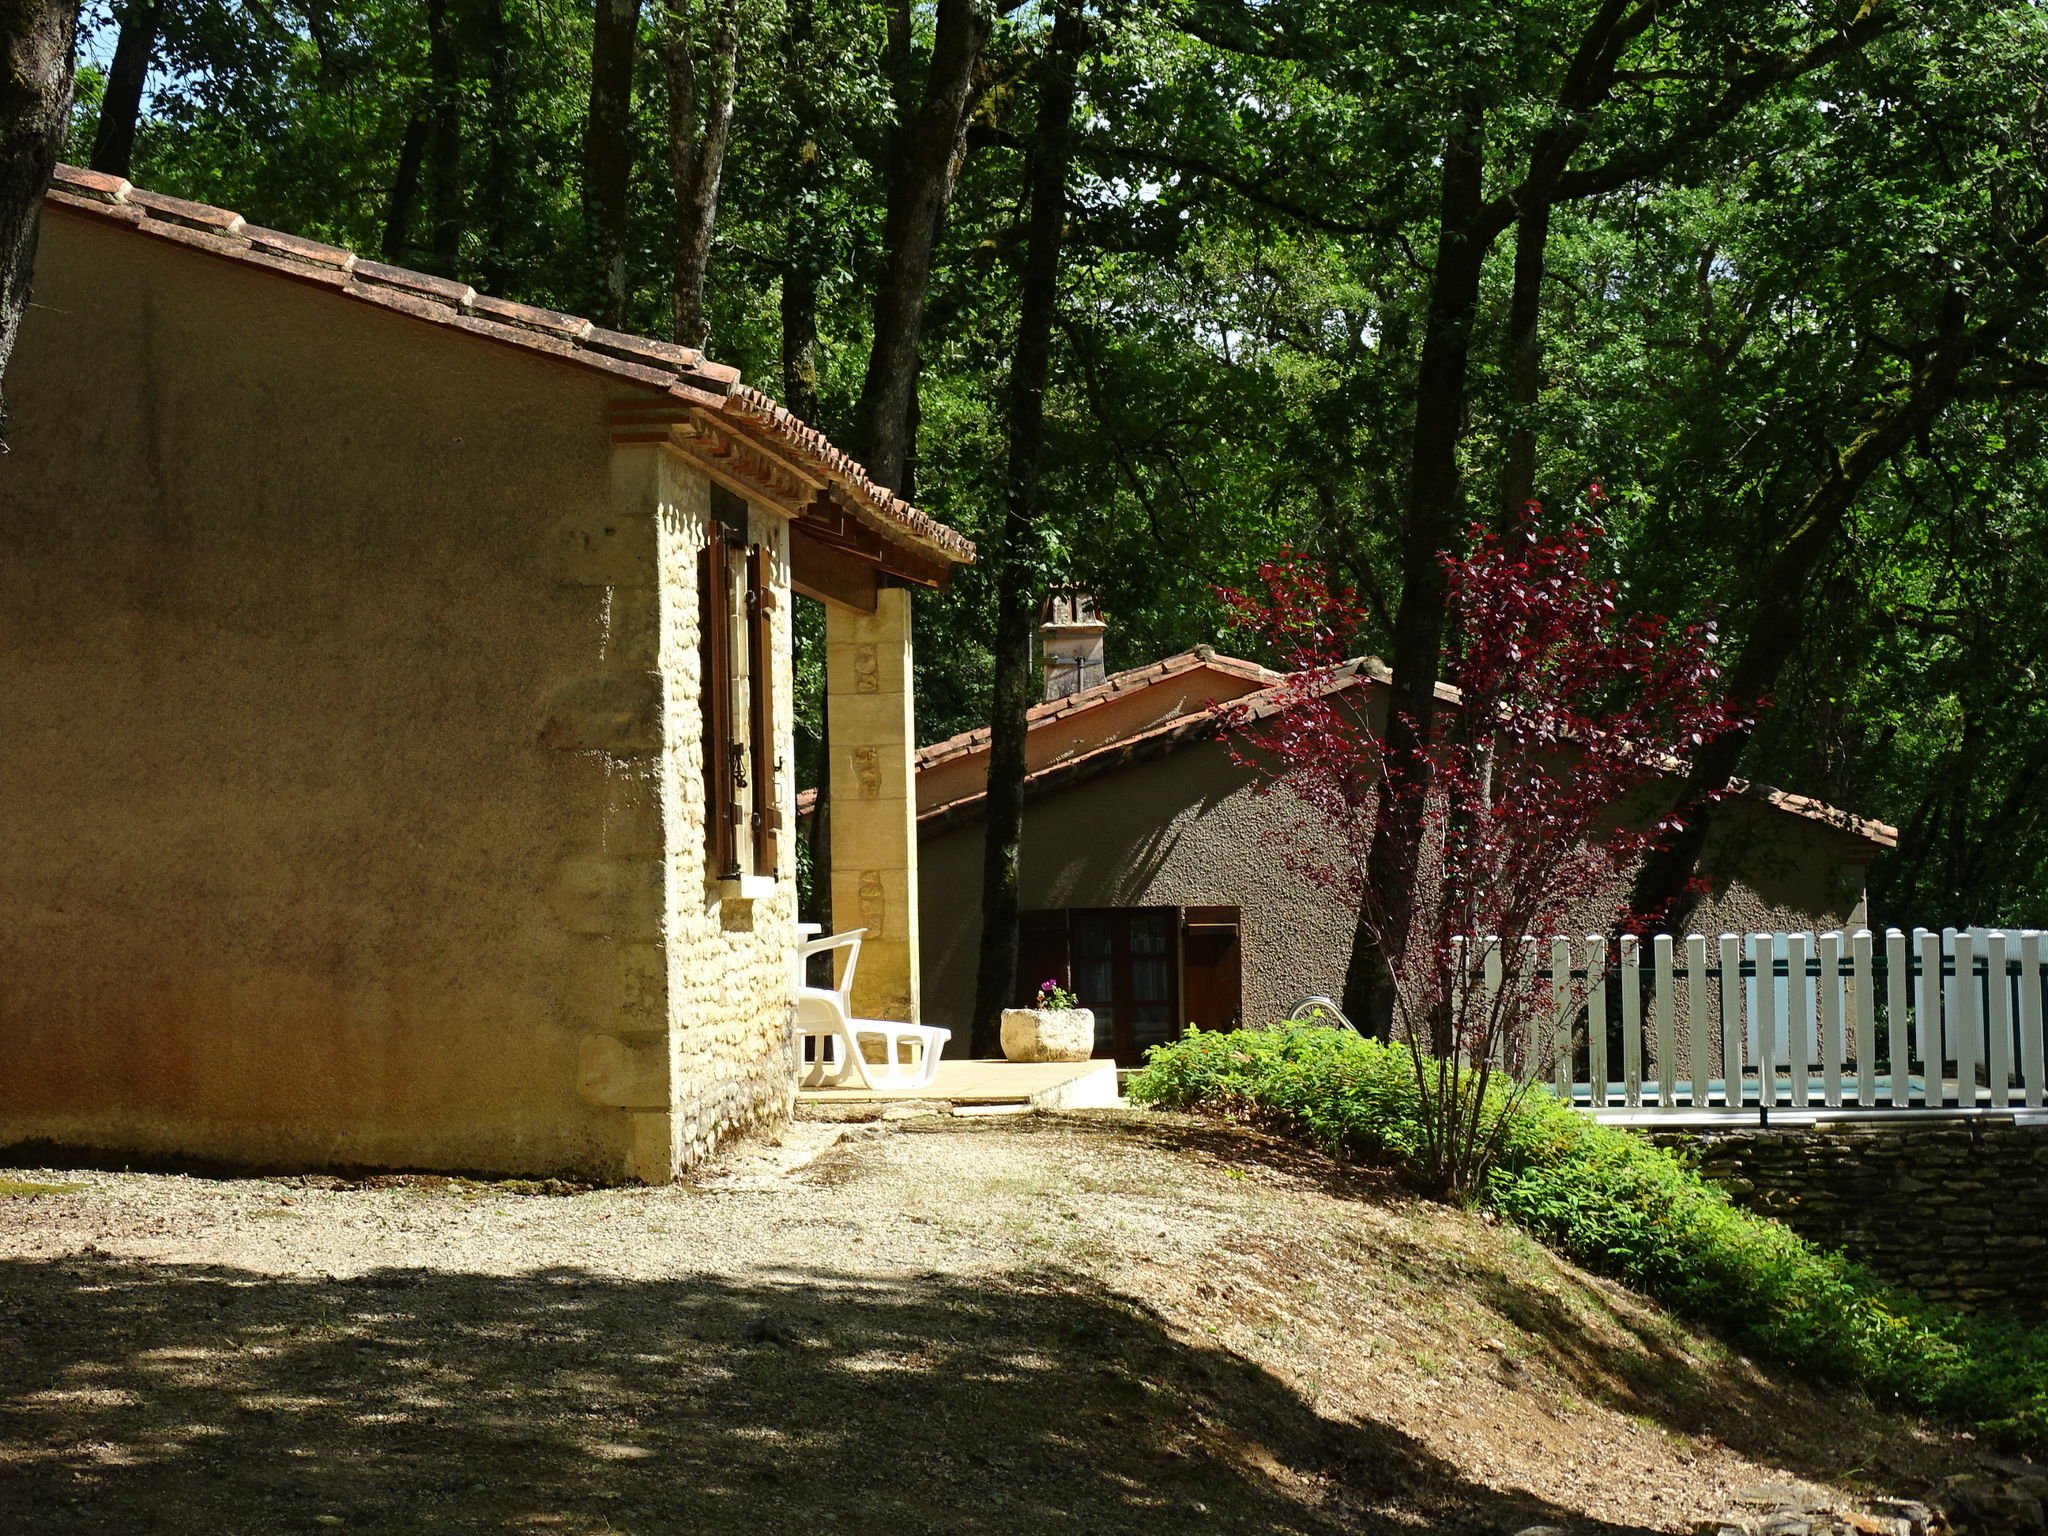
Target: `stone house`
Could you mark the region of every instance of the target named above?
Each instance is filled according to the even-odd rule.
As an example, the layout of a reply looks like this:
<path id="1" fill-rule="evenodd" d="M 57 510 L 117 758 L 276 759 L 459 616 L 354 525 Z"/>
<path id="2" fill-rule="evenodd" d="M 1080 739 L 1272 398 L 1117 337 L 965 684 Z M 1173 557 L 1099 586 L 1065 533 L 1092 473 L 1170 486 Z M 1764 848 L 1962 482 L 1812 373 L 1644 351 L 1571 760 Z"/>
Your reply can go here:
<path id="1" fill-rule="evenodd" d="M 1279 675 L 1205 647 L 1108 677 L 1103 671 L 1102 624 L 1075 594 L 1055 594 L 1043 629 L 1047 699 L 1032 709 L 1027 744 L 1026 822 L 1021 861 L 1020 1005 L 1041 979 L 1057 976 L 1098 1012 L 1097 1052 L 1130 1063 L 1190 1022 L 1212 1029 L 1282 1017 L 1307 993 L 1340 994 L 1355 925 L 1347 899 L 1288 870 L 1276 836 L 1295 815 L 1282 797 L 1260 797 L 1255 772 L 1234 761 L 1209 706 L 1238 700 L 1255 709 Z M 1714 887 L 1692 924 L 1700 932 L 1824 929 L 1862 922 L 1867 862 L 1896 839 L 1894 829 L 1800 797 L 1754 785 L 1723 805 L 1704 865 Z M 919 749 L 916 770 L 926 1006 L 941 1020 L 965 1020 L 973 1008 L 988 733 L 980 729 Z M 1384 691 L 1385 670 L 1367 661 L 1353 675 L 1370 711 Z"/>
<path id="2" fill-rule="evenodd" d="M 0 1084 L 0 1145 L 240 1165 L 383 1166 L 665 1181 L 735 1129 L 787 1114 L 794 1096 L 795 923 L 790 643 L 793 596 L 825 603 L 838 909 L 868 926 L 855 1005 L 868 1015 L 913 1019 L 919 1008 L 908 604 L 973 555 L 968 542 L 879 487 L 819 435 L 701 354 L 381 264 L 91 172 L 64 168 L 48 196 L 33 300 L 9 374 L 10 451 L 0 463 Z"/>

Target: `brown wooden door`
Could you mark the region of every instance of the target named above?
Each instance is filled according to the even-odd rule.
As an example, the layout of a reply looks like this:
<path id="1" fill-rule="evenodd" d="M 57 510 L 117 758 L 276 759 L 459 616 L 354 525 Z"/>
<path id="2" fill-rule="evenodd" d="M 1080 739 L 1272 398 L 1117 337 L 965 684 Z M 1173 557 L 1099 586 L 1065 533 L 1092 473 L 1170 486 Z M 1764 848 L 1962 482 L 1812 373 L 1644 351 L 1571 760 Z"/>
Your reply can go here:
<path id="1" fill-rule="evenodd" d="M 1183 909 L 1181 929 L 1183 962 L 1183 1021 L 1207 1030 L 1237 1029 L 1242 1023 L 1242 961 L 1239 908 L 1222 906 L 1193 906 Z"/>
<path id="2" fill-rule="evenodd" d="M 1096 1055 L 1112 1055 L 1123 1065 L 1141 1064 L 1146 1047 L 1173 1039 L 1180 1031 L 1180 976 L 1177 962 L 1179 910 L 1171 907 L 1075 909 L 1068 914 L 1072 985 L 1081 1005 L 1095 1010 L 1097 1025 Z"/>
<path id="3" fill-rule="evenodd" d="M 1069 990 L 1073 988 L 1069 944 L 1069 913 L 1064 909 L 1019 912 L 1019 947 L 1015 996 L 1011 1006 L 1031 1007 L 1042 984 L 1051 979 Z"/>

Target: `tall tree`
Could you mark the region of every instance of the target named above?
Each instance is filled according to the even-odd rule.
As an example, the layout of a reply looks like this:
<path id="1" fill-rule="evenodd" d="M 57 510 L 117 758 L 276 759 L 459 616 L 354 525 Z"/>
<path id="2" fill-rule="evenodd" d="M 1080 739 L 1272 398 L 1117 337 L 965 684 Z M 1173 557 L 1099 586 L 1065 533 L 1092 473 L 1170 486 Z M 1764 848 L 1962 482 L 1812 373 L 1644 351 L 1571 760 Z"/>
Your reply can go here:
<path id="1" fill-rule="evenodd" d="M 823 157 L 819 136 L 817 98 L 811 72 L 818 67 L 809 56 L 815 39 L 816 21 L 812 0 L 791 0 L 783 39 L 784 91 L 792 109 L 795 176 L 784 232 L 778 303 L 781 377 L 784 404 L 802 420 L 816 424 L 820 410 L 818 369 L 819 237 L 818 206 Z"/>
<path id="2" fill-rule="evenodd" d="M 1996 307 L 1990 315 L 1974 315 L 1964 293 L 1944 294 L 1932 333 L 1921 341 L 1911 370 L 1853 430 L 1853 438 L 1829 458 L 1773 548 L 1753 598 L 1742 650 L 1727 679 L 1731 696 L 1739 700 L 1768 699 L 1807 630 L 1811 581 L 1871 478 L 1928 428 L 1959 395 L 1972 364 L 1999 356 L 2007 334 L 2022 316 L 2019 306 Z M 1681 931 L 1698 897 L 1694 876 L 1715 821 L 1714 800 L 1728 788 L 1756 732 L 1755 721 L 1746 721 L 1712 737 L 1696 749 L 1678 796 L 1685 825 L 1644 862 L 1632 904 L 1638 912 L 1662 914 L 1661 928 Z M 2042 222 L 2017 241 L 2034 280 L 2023 287 L 2031 310 L 2048 302 L 2048 274 L 2032 247 L 2048 237 L 2048 222 Z"/>
<path id="3" fill-rule="evenodd" d="M 162 0 L 130 0 L 117 11 L 119 24 L 116 45 L 105 80 L 89 163 L 92 169 L 126 178 L 130 171 L 144 92 L 156 45 L 163 8 Z"/>
<path id="4" fill-rule="evenodd" d="M 1589 7 L 1560 5 L 1524 32 L 1487 13 L 1485 50 L 1438 46 L 1442 61 L 1419 86 L 1412 103 L 1442 124 L 1433 141 L 1434 253 L 1424 264 L 1419 350 L 1407 403 L 1408 431 L 1394 543 L 1398 585 L 1387 649 L 1393 675 L 1387 727 L 1389 805 L 1377 823 L 1368 867 L 1377 886 L 1396 892 L 1414 885 L 1448 606 L 1441 558 L 1469 517 L 1464 452 L 1476 379 L 1472 343 L 1491 248 L 1522 217 L 1544 226 L 1556 208 L 1654 182 L 1772 93 L 1863 48 L 1888 22 L 1875 3 L 1842 22 L 1756 17 L 1754 40 L 1731 49 L 1721 19 L 1614 0 Z M 1353 12 L 1334 21 L 1307 12 L 1303 23 L 1234 2 L 1198 7 L 1182 24 L 1206 41 L 1254 59 L 1355 71 L 1361 56 L 1410 56 L 1417 24 Z M 1403 208 L 1400 184 L 1412 181 L 1412 129 L 1386 125 L 1409 148 L 1387 156 L 1387 181 L 1365 183 L 1363 197 L 1333 201 L 1324 194 L 1352 178 L 1312 178 L 1301 192 L 1212 159 L 1132 145 L 1132 157 L 1203 176 L 1263 205 L 1340 233 L 1389 235 L 1417 219 Z M 1384 1025 L 1392 1002 L 1387 958 L 1406 945 L 1405 904 L 1391 898 L 1373 926 L 1360 925 L 1345 986 L 1345 1006 Z M 1510 352 L 1525 381 L 1537 374 L 1533 288 L 1540 283 L 1545 229 L 1532 228 L 1519 256 L 1525 296 Z M 1511 442 L 1508 490 L 1517 477 Z"/>
<path id="5" fill-rule="evenodd" d="M 75 7 L 70 0 L 9 0 L 0 7 L 0 383 L 3 378 L 30 295 L 43 199 L 67 130 L 71 101 Z M 7 419 L 4 396 L 0 394 L 0 446 L 4 446 Z"/>
<path id="6" fill-rule="evenodd" d="M 426 0 L 428 68 L 427 128 L 425 154 L 428 175 L 431 228 L 429 246 L 433 271 L 452 278 L 458 274 L 464 225 L 462 161 L 462 83 L 456 24 L 448 0 Z"/>
<path id="7" fill-rule="evenodd" d="M 675 249 L 672 284 L 674 340 L 701 351 L 710 335 L 704 305 L 704 286 L 733 116 L 740 42 L 737 5 L 730 0 L 714 8 L 705 58 L 701 69 L 694 55 L 686 0 L 668 0 L 664 63 L 668 94 L 668 149 L 675 208 Z"/>
<path id="8" fill-rule="evenodd" d="M 1018 875 L 1023 823 L 1028 711 L 1033 699 L 1032 639 L 1043 564 L 1039 546 L 1046 394 L 1050 375 L 1073 138 L 1078 62 L 1085 30 L 1076 4 L 1056 6 L 1040 73 L 1036 123 L 1026 158 L 1026 248 L 1010 377 L 1006 501 L 996 552 L 996 623 L 983 860 L 982 927 L 970 1048 L 975 1057 L 996 1055 L 1000 1048 L 1000 1012 L 1014 1001 L 1018 952 Z"/>
<path id="9" fill-rule="evenodd" d="M 632 116 L 633 78 L 641 9 L 640 0 L 596 0 L 587 113 L 583 136 L 583 205 L 585 236 L 594 283 L 596 316 L 604 326 L 616 328 L 623 323 L 628 301 L 629 197 L 633 157 Z"/>
<path id="10" fill-rule="evenodd" d="M 429 112 L 423 107 L 411 113 L 407 120 L 385 202 L 385 211 L 379 247 L 380 254 L 387 263 L 403 265 L 408 261 L 419 195 L 421 171 L 431 127 Z"/>
<path id="11" fill-rule="evenodd" d="M 860 446 L 869 472 L 880 484 L 910 496 L 920 349 L 934 254 L 960 171 L 983 52 L 994 23 L 987 0 L 937 0 L 931 55 L 920 99 L 914 85 L 912 8 L 908 0 L 890 0 L 888 62 L 898 114 L 889 138 L 884 169 L 887 203 L 884 227 L 884 270 L 874 296 L 872 344 L 858 411 Z"/>
<path id="12" fill-rule="evenodd" d="M 516 130 L 519 114 L 515 57 L 517 45 L 512 0 L 483 0 L 481 30 L 485 71 L 482 119 L 483 159 L 477 201 L 482 213 L 479 282 L 485 292 L 509 298 L 516 283 L 511 251 L 518 181 Z"/>

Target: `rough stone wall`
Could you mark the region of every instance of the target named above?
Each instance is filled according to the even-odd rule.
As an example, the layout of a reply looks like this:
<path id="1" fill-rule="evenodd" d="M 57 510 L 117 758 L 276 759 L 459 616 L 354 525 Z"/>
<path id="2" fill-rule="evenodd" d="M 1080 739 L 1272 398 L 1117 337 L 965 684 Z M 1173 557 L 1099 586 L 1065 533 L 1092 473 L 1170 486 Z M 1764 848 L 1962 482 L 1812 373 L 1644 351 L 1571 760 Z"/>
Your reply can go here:
<path id="1" fill-rule="evenodd" d="M 761 1123 L 786 1118 L 793 1108 L 797 1075 L 794 1024 L 795 896 L 792 650 L 787 525 L 781 518 L 751 509 L 750 538 L 769 549 L 777 602 L 771 614 L 776 762 L 782 779 L 778 800 L 786 815 L 771 892 L 745 897 L 709 878 L 701 733 L 697 560 L 709 523 L 708 481 L 665 453 L 662 655 L 671 712 L 663 775 L 669 822 L 667 952 L 674 1049 L 674 1169 L 681 1171 L 710 1151 L 723 1137 Z"/>
<path id="2" fill-rule="evenodd" d="M 1701 1171 L 1750 1209 L 1779 1219 L 1813 1242 L 1838 1248 L 1919 1295 L 1972 1308 L 2011 1305 L 2036 1314 L 2048 1312 L 2048 1126 L 1985 1118 L 1925 1122 L 1915 1116 L 1897 1128 L 1851 1122 L 1821 1126 L 1653 1133 L 1651 1139 L 1696 1158 Z"/>
<path id="3" fill-rule="evenodd" d="M 793 847 L 783 836 L 772 878 L 726 884 L 710 877 L 703 761 L 698 557 L 711 528 L 709 482 L 672 447 L 640 443 L 614 450 L 612 507 L 602 520 L 565 529 L 570 576 L 604 584 L 606 612 L 603 667 L 586 683 L 590 723 L 572 733 L 586 750 L 605 740 L 609 780 L 600 852 L 575 861 L 575 881 L 600 895 L 580 928 L 611 991 L 590 1010 L 593 1026 L 582 1042 L 583 1097 L 623 1114 L 630 1129 L 632 1176 L 652 1182 L 676 1176 L 733 1133 L 789 1114 L 794 1102 L 793 970 L 795 905 Z M 772 756 L 783 772 L 781 804 L 791 804 L 792 707 L 786 524 L 757 509 L 750 513 L 750 537 L 769 549 L 777 603 L 771 614 L 776 740 Z"/>

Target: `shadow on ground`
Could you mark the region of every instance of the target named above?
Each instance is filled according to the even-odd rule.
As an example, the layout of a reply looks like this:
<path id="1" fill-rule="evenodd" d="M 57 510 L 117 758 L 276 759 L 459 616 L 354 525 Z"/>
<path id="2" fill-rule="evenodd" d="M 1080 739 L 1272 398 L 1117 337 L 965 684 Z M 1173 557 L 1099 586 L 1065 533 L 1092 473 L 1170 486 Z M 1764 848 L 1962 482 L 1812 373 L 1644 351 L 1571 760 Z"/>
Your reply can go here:
<path id="1" fill-rule="evenodd" d="M 1945 1430 L 1918 1428 L 1910 1417 L 1877 1409 L 1859 1394 L 1796 1371 L 1757 1366 L 1703 1328 L 1688 1332 L 1622 1284 L 1588 1280 L 1532 1237 L 1473 1245 L 1441 1241 L 1430 1232 L 1352 1229 L 1334 1231 L 1323 1255 L 1281 1229 L 1229 1249 L 1219 1271 L 1270 1277 L 1316 1270 L 1334 1253 L 1341 1271 L 1355 1276 L 1397 1275 L 1408 1294 L 1453 1297 L 1464 1315 L 1429 1347 L 1455 1351 L 1460 1340 L 1519 1336 L 1532 1358 L 1576 1395 L 1679 1436 L 1721 1443 L 1753 1462 L 1822 1482 L 1872 1482 L 1894 1489 L 1919 1487 L 1970 1459 Z M 1041 1135 L 1142 1147 L 1165 1154 L 1158 1166 L 1176 1170 L 1194 1158 L 1226 1169 L 1251 1169 L 1340 1200 L 1399 1212 L 1426 1206 L 1409 1182 L 1391 1169 L 1335 1159 L 1285 1135 L 1231 1122 L 1165 1114 L 1139 1118 L 1081 1113 L 1000 1128 L 1013 1138 Z"/>
<path id="2" fill-rule="evenodd" d="M 0 1531 L 30 1532 L 409 1532 L 432 1529 L 590 1533 L 962 1532 L 1338 1532 L 1511 1529 L 1548 1518 L 1584 1531 L 1620 1531 L 1535 1505 L 1502 1503 L 1393 1429 L 1324 1419 L 1276 1378 L 1228 1353 L 1178 1343 L 1149 1312 L 1068 1273 L 1013 1274 L 970 1285 L 934 1277 L 885 1285 L 825 1272 L 625 1282 L 568 1269 L 502 1277 L 403 1268 L 326 1281 L 78 1255 L 0 1265 Z"/>

